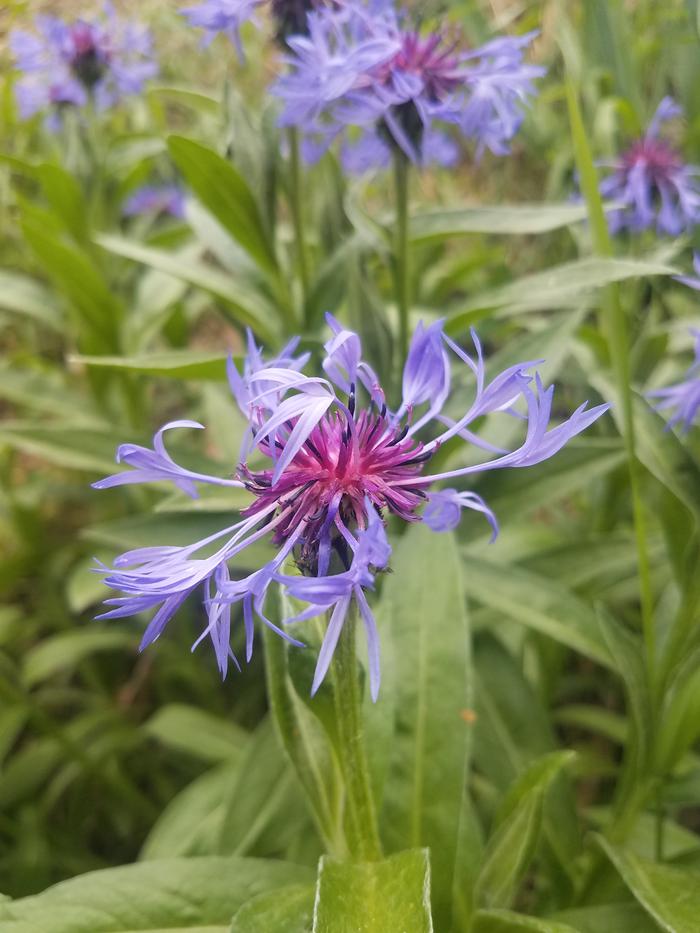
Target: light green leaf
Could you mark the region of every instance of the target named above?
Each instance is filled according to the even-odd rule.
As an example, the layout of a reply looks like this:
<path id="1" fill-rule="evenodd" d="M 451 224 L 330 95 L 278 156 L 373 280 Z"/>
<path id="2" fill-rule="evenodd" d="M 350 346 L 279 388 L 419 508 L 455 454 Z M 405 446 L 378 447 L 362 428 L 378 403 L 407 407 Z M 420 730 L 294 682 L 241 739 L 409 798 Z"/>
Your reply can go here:
<path id="1" fill-rule="evenodd" d="M 477 912 L 471 933 L 580 933 L 575 928 L 563 923 L 536 917 L 531 917 L 504 910 L 490 910 Z"/>
<path id="2" fill-rule="evenodd" d="M 396 725 L 382 813 L 383 831 L 392 849 L 430 847 L 432 855 L 433 899 L 436 922 L 448 928 L 459 831 L 458 821 L 466 772 L 469 730 L 461 713 L 470 707 L 470 644 L 459 557 L 452 534 L 436 534 L 420 525 L 409 528 L 391 558 L 393 573 L 385 580 L 381 600 L 381 618 L 391 620 L 396 653 L 394 668 Z"/>
<path id="3" fill-rule="evenodd" d="M 636 899 L 660 927 L 668 933 L 697 933 L 700 910 L 700 872 L 686 870 L 656 863 L 615 847 L 600 836 L 598 842 Z"/>
<path id="4" fill-rule="evenodd" d="M 433 240 L 441 241 L 448 237 L 472 234 L 533 234 L 549 232 L 586 219 L 586 206 L 576 204 L 524 204 L 470 207 L 453 210 L 441 210 L 416 214 L 410 218 L 410 239 L 415 243 L 429 242 Z"/>
<path id="5" fill-rule="evenodd" d="M 65 326 L 63 314 L 57 305 L 53 293 L 38 281 L 20 273 L 7 270 L 0 270 L 0 309 L 28 317 L 38 323 L 60 333 Z"/>
<path id="6" fill-rule="evenodd" d="M 221 828 L 227 805 L 227 799 L 232 785 L 238 776 L 239 763 L 236 759 L 232 764 L 228 762 L 206 772 L 193 781 L 169 802 L 152 827 L 141 850 L 140 859 L 145 860 L 173 857 L 218 854 Z"/>
<path id="7" fill-rule="evenodd" d="M 87 356 L 75 355 L 70 358 L 70 362 L 88 366 L 122 370 L 179 379 L 191 379 L 223 381 L 226 377 L 226 364 L 227 354 L 215 353 L 204 353 L 187 350 L 174 350 L 168 352 L 138 355 L 129 357 L 111 356 Z"/>
<path id="8" fill-rule="evenodd" d="M 606 666 L 611 666 L 610 655 L 600 631 L 596 616 L 586 603 L 557 581 L 511 566 L 506 567 L 471 555 L 465 581 L 465 588 L 468 595 L 482 604 L 505 614 L 512 620 L 542 633 Z"/>
<path id="9" fill-rule="evenodd" d="M 166 859 L 88 873 L 58 884 L 35 896 L 23 898 L 3 905 L 8 915 L 8 920 L 3 919 L 3 933 L 88 933 L 156 933 L 166 931 L 228 929 L 231 917 L 247 900 L 285 885 L 309 882 L 309 870 L 289 863 L 239 858 L 202 857 L 187 859 Z"/>
<path id="10" fill-rule="evenodd" d="M 659 928 L 649 917 L 639 905 L 634 902 L 619 903 L 579 908 L 558 913 L 555 917 L 562 922 L 571 924 L 578 933 L 625 933 L 659 933 Z"/>
<path id="11" fill-rule="evenodd" d="M 102 475 L 114 472 L 115 432 L 102 429 L 68 427 L 56 424 L 38 426 L 34 423 L 26 422 L 7 422 L 0 427 L 0 443 L 44 459 L 58 466 Z"/>
<path id="12" fill-rule="evenodd" d="M 248 740 L 248 735 L 242 728 L 215 715 L 185 704 L 172 703 L 162 707 L 142 726 L 147 734 L 169 747 L 206 761 L 215 762 L 239 760 Z"/>
<path id="13" fill-rule="evenodd" d="M 222 102 L 206 90 L 200 90 L 187 86 L 168 84 L 149 83 L 146 93 L 157 97 L 162 97 L 175 103 L 186 105 L 201 112 L 215 116 L 221 112 Z"/>
<path id="14" fill-rule="evenodd" d="M 275 326 L 276 311 L 263 293 L 224 273 L 194 258 L 188 253 L 183 256 L 177 253 L 151 247 L 118 236 L 102 234 L 94 240 L 107 251 L 146 265 L 182 280 L 211 294 L 231 310 L 239 323 L 244 326 L 250 326 L 262 340 L 275 344 L 277 337 Z"/>
<path id="15" fill-rule="evenodd" d="M 47 200 L 55 215 L 59 217 L 72 237 L 78 241 L 84 241 L 87 237 L 87 225 L 88 211 L 83 192 L 76 178 L 58 165 L 53 163 L 44 163 L 37 168 L 37 175 Z"/>
<path id="16" fill-rule="evenodd" d="M 27 687 L 33 687 L 59 673 L 68 671 L 79 665 L 85 659 L 100 652 L 136 650 L 135 636 L 130 632 L 109 630 L 95 622 L 92 628 L 62 633 L 46 638 L 27 652 L 24 658 L 22 670 L 23 681 Z"/>
<path id="17" fill-rule="evenodd" d="M 293 885 L 260 895 L 246 902 L 235 915 L 229 933 L 309 933 L 312 924 L 314 900 L 314 887 L 306 885 Z"/>
<path id="18" fill-rule="evenodd" d="M 493 835 L 489 840 L 483 856 L 483 864 L 476 883 L 476 901 L 486 907 L 509 907 L 535 852 L 542 824 L 542 811 L 544 794 L 552 780 L 573 757 L 572 752 L 553 752 L 532 763 L 510 788 L 503 801 L 496 816 Z"/>
<path id="19" fill-rule="evenodd" d="M 584 258 L 560 265 L 524 277 L 500 287 L 489 290 L 471 298 L 467 304 L 447 318 L 446 328 L 449 333 L 458 333 L 486 315 L 495 312 L 495 317 L 505 317 L 528 311 L 538 311 L 575 305 L 593 296 L 596 290 L 612 283 L 638 277 L 680 274 L 678 269 L 654 259 L 644 260 L 618 260 L 603 258 Z"/>
<path id="20" fill-rule="evenodd" d="M 211 149 L 184 137 L 171 136 L 168 141 L 171 156 L 191 189 L 204 205 L 231 235 L 264 270 L 276 272 L 277 263 L 253 194 L 242 176 L 234 166 Z"/>
<path id="21" fill-rule="evenodd" d="M 382 861 L 370 863 L 345 863 L 325 857 L 320 862 L 314 913 L 313 933 L 432 933 L 433 927 L 430 910 L 430 864 L 427 850 L 414 849 L 398 853 Z"/>

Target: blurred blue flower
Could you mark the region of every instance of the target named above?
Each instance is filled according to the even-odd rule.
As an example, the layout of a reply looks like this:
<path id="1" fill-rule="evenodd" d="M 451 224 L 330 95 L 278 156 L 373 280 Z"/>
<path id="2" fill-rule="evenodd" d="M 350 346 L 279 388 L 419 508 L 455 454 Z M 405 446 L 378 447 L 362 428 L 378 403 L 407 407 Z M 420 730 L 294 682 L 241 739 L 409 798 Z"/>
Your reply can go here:
<path id="1" fill-rule="evenodd" d="M 107 585 L 124 594 L 108 601 L 107 619 L 156 610 L 143 638 L 143 646 L 156 639 L 185 599 L 199 588 L 206 617 L 199 640 L 211 639 L 222 675 L 233 657 L 230 646 L 231 606 L 241 604 L 248 660 L 253 650 L 254 617 L 298 645 L 286 629 L 299 621 L 327 612 L 330 618 L 311 689 L 315 692 L 326 674 L 339 634 L 353 604 L 357 606 L 367 634 L 371 693 L 376 698 L 379 685 L 379 641 L 366 593 L 374 587 L 377 571 L 387 567 L 391 552 L 382 517 L 389 514 L 405 522 L 423 521 L 436 532 L 457 526 L 464 508 L 482 512 L 497 533 L 496 517 L 483 499 L 469 491 L 435 489 L 436 484 L 493 469 L 530 466 L 550 457 L 607 411 L 608 406 L 580 407 L 558 427 L 549 427 L 553 390 L 528 372 L 534 362 L 520 362 L 488 380 L 479 340 L 473 332 L 474 357 L 443 332 L 442 321 L 416 328 L 405 365 L 401 401 L 395 412 L 388 411 L 376 374 L 363 360 L 360 337 L 329 316 L 330 333 L 323 367 L 328 379 L 303 373 L 307 357 L 294 357 L 295 342 L 266 364 L 250 335 L 248 357 L 241 373 L 230 361 L 229 380 L 234 396 L 249 425 L 248 439 L 234 478 L 207 476 L 178 466 L 163 447 L 163 430 L 202 426 L 194 422 L 172 422 L 155 435 L 153 450 L 135 445 L 120 446 L 117 456 L 134 469 L 96 482 L 97 488 L 133 483 L 168 480 L 190 495 L 196 495 L 196 482 L 246 488 L 252 499 L 238 521 L 189 546 L 144 547 L 119 556 L 105 572 Z M 512 449 L 499 449 L 470 430 L 486 416 L 516 417 L 525 425 L 523 439 Z M 450 394 L 452 360 L 456 357 L 474 378 L 474 396 L 458 419 L 441 412 Z M 266 615 L 266 595 L 274 583 L 309 606 L 277 627 Z M 459 437 L 467 442 L 470 464 L 430 474 L 427 463 L 446 441 Z M 261 569 L 237 576 L 234 570 L 237 557 L 261 539 L 270 539 L 278 551 Z M 283 569 L 286 559 L 294 558 L 298 575 Z M 427 438 L 417 437 L 427 427 Z"/>
<path id="2" fill-rule="evenodd" d="M 68 23 L 54 16 L 37 16 L 35 20 L 36 33 L 13 29 L 10 35 L 10 47 L 15 60 L 15 68 L 24 74 L 16 84 L 15 90 L 21 118 L 25 119 L 46 110 L 51 127 L 56 127 L 60 122 L 60 110 L 66 106 L 83 107 L 92 99 L 98 109 L 108 108 L 125 96 L 140 93 L 145 81 L 157 74 L 157 65 L 153 59 L 150 32 L 140 25 L 117 16 L 112 3 L 104 3 L 101 18 L 95 20 L 77 19 Z"/>
<path id="3" fill-rule="evenodd" d="M 183 190 L 176 185 L 144 185 L 132 193 L 126 200 L 123 205 L 122 211 L 125 216 L 152 215 L 166 214 L 181 219 L 184 215 L 184 206 L 185 196 Z"/>
<path id="4" fill-rule="evenodd" d="M 670 428 L 680 423 L 682 432 L 687 433 L 695 420 L 700 408 L 700 330 L 692 329 L 691 332 L 695 338 L 695 360 L 687 372 L 684 380 L 677 384 L 659 389 L 648 393 L 650 398 L 659 400 L 656 405 L 656 409 L 661 412 L 670 412 L 672 416 L 667 424 Z M 688 280 L 687 285 L 692 283 L 691 287 L 700 290 L 700 280 Z"/>
<path id="5" fill-rule="evenodd" d="M 249 21 L 259 28 L 261 24 L 257 15 L 261 8 L 269 7 L 276 26 L 276 36 L 279 41 L 284 41 L 287 36 L 306 32 L 306 16 L 320 0 L 202 0 L 197 4 L 180 10 L 192 26 L 205 30 L 207 43 L 211 42 L 218 33 L 226 35 L 234 44 L 241 60 L 244 56 L 240 32 L 242 25 Z"/>
<path id="6" fill-rule="evenodd" d="M 544 68 L 524 63 L 524 53 L 536 33 L 516 37 L 503 37 L 468 51 L 441 30 L 424 35 L 407 27 L 390 2 L 365 3 L 360 0 L 346 0 L 331 7 L 318 9 L 308 15 L 308 34 L 288 38 L 289 51 L 284 58 L 289 70 L 274 83 L 271 91 L 284 102 L 280 124 L 300 127 L 307 135 L 306 158 L 318 157 L 338 137 L 344 137 L 342 156 L 347 167 L 360 170 L 387 164 L 393 150 L 400 150 L 414 163 L 454 164 L 458 150 L 443 130 L 451 127 L 475 143 L 478 156 L 486 149 L 500 155 L 509 152 L 509 143 L 521 125 L 529 98 L 536 93 L 534 80 L 544 74 Z"/>
<path id="7" fill-rule="evenodd" d="M 683 114 L 681 108 L 668 96 L 660 103 L 645 134 L 630 145 L 617 159 L 598 163 L 612 173 L 601 181 L 600 188 L 602 196 L 622 206 L 608 213 L 610 229 L 614 233 L 626 230 L 635 232 L 654 227 L 658 232 L 674 236 L 690 229 L 700 222 L 700 185 L 698 181 L 700 167 L 686 163 L 681 154 L 672 144 L 661 136 L 661 129 L 664 123 Z"/>

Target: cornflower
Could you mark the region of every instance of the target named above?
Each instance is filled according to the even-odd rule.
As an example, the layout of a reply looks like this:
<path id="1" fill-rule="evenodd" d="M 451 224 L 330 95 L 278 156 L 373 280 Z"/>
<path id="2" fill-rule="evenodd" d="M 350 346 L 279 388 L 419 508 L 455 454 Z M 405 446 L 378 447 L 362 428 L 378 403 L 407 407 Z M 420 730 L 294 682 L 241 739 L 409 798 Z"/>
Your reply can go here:
<path id="1" fill-rule="evenodd" d="M 670 411 L 671 417 L 668 423 L 668 429 L 680 423 L 682 432 L 687 433 L 695 420 L 700 406 L 700 330 L 691 328 L 691 333 L 695 338 L 695 360 L 687 372 L 684 380 L 679 383 L 652 391 L 647 394 L 650 398 L 659 400 L 656 405 L 656 409 L 661 412 Z M 685 277 L 680 280 L 700 291 L 700 279 L 690 279 Z M 700 275 L 700 260 L 696 257 L 695 263 L 698 274 Z"/>
<path id="2" fill-rule="evenodd" d="M 240 31 L 243 24 L 248 21 L 260 29 L 261 24 L 258 14 L 263 8 L 269 8 L 276 26 L 276 39 L 283 43 L 287 36 L 306 32 L 306 16 L 320 0 L 203 0 L 196 5 L 184 8 L 180 11 L 192 26 L 205 30 L 205 40 L 208 44 L 219 34 L 224 34 L 233 42 L 240 58 L 244 59 L 244 55 Z"/>

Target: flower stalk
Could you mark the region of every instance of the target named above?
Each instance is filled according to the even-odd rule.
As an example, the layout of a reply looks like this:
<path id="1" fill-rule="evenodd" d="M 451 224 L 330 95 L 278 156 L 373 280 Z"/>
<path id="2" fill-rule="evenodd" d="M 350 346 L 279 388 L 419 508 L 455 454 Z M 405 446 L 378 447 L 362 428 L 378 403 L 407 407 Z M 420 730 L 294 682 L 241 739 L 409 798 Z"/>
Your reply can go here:
<path id="1" fill-rule="evenodd" d="M 302 173 L 298 130 L 291 126 L 288 130 L 289 160 L 289 197 L 295 240 L 296 261 L 302 293 L 302 301 L 305 315 L 310 282 L 309 278 L 302 194 Z"/>
<path id="2" fill-rule="evenodd" d="M 356 655 L 356 612 L 352 610 L 340 634 L 332 666 L 332 684 L 338 742 L 338 752 L 346 793 L 348 848 L 352 856 L 359 861 L 375 861 L 383 857 L 376 812 L 364 742 L 362 719 L 362 697 L 358 675 Z"/>
<path id="3" fill-rule="evenodd" d="M 404 359 L 407 355 L 409 342 L 410 290 L 408 255 L 409 249 L 408 207 L 409 187 L 409 172 L 410 166 L 408 158 L 403 151 L 395 146 L 394 159 L 394 175 L 396 218 L 395 225 L 394 268 L 396 302 L 399 319 L 399 340 L 400 358 Z"/>

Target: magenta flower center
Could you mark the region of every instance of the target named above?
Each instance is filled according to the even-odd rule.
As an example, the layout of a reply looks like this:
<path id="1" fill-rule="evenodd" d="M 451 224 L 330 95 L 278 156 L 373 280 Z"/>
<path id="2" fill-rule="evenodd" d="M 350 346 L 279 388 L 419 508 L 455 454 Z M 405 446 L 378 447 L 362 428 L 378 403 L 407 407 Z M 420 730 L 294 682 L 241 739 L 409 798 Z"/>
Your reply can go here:
<path id="1" fill-rule="evenodd" d="M 455 44 L 442 47 L 444 36 L 438 32 L 424 39 L 414 32 L 406 32 L 403 37 L 401 48 L 393 58 L 379 69 L 378 77 L 380 81 L 388 82 L 394 72 L 402 72 L 419 78 L 428 97 L 436 101 L 448 94 L 464 82 L 459 72 L 459 60 L 454 54 Z"/>
<path id="2" fill-rule="evenodd" d="M 342 546 L 342 528 L 354 530 L 367 528 L 366 499 L 379 511 L 387 509 L 407 521 L 417 521 L 416 510 L 427 498 L 421 484 L 404 487 L 403 482 L 419 475 L 431 454 L 423 453 L 423 444 L 405 436 L 408 428 L 390 425 L 385 411 L 363 410 L 356 419 L 351 417 L 352 401 L 347 413 L 327 415 L 317 426 L 272 488 L 272 469 L 255 472 L 243 469 L 246 486 L 257 499 L 243 515 L 253 515 L 275 503 L 279 504 L 276 514 L 281 519 L 275 528 L 275 543 L 281 544 L 304 523 L 299 550 L 302 564 L 315 568 L 319 545 L 325 539 Z M 281 442 L 270 439 L 260 444 L 260 450 L 270 456 L 273 443 L 281 450 Z M 293 430 L 294 422 L 288 422 L 289 431 Z"/>
<path id="3" fill-rule="evenodd" d="M 682 160 L 679 154 L 673 147 L 663 140 L 651 138 L 643 138 L 632 144 L 622 156 L 623 165 L 628 171 L 640 166 L 646 168 L 654 180 L 664 179 L 683 166 Z"/>

